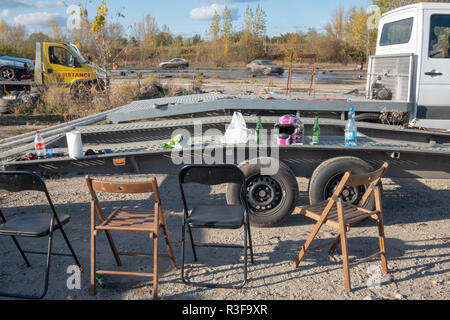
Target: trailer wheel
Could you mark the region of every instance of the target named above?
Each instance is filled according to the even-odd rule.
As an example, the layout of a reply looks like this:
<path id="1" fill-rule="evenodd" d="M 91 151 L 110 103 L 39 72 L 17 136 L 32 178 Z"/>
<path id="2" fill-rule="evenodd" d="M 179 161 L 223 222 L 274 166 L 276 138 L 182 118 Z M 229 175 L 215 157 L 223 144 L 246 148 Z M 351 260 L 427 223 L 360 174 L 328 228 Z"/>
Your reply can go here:
<path id="1" fill-rule="evenodd" d="M 298 184 L 295 176 L 289 167 L 279 161 L 279 169 L 275 175 L 269 176 L 261 175 L 261 170 L 262 166 L 259 160 L 257 164 L 250 164 L 247 160 L 239 166 L 247 178 L 247 196 L 250 219 L 253 226 L 262 228 L 278 226 L 288 218 L 292 213 L 297 203 L 299 193 Z M 227 203 L 231 205 L 236 205 L 241 203 L 240 198 L 240 186 L 236 184 L 229 184 L 227 191 Z M 270 161 L 278 161 L 274 159 L 270 159 Z"/>
<path id="2" fill-rule="evenodd" d="M 356 121 L 364 122 L 377 123 L 381 123 L 381 120 L 379 114 L 373 113 L 362 113 L 355 116 L 355 118 Z"/>
<path id="3" fill-rule="evenodd" d="M 345 172 L 349 171 L 353 174 L 361 174 L 368 173 L 374 170 L 367 162 L 355 157 L 338 157 L 326 161 L 316 168 L 309 182 L 309 196 L 310 204 L 317 204 L 331 197 L 338 185 Z M 357 204 L 361 199 L 366 190 L 367 186 L 360 186 L 358 187 L 347 187 L 343 192 L 343 201 Z M 372 194 L 371 196 L 363 207 L 369 210 L 375 210 L 375 202 L 374 197 Z M 380 187 L 382 192 L 382 186 L 380 181 Z"/>

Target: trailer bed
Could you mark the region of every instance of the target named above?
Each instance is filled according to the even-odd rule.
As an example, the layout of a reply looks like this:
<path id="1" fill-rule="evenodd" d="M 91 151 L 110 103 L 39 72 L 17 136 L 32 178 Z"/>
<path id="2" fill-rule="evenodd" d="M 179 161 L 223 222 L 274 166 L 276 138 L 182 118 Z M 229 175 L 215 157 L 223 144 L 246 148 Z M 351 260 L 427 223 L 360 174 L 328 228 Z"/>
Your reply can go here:
<path id="1" fill-rule="evenodd" d="M 18 157 L 2 162 L 5 170 L 29 170 L 46 174 L 123 173 L 127 172 L 148 173 L 176 173 L 183 166 L 172 159 L 172 150 L 162 150 L 161 145 L 169 140 L 174 129 L 184 129 L 192 135 L 190 147 L 183 150 L 180 154 L 194 161 L 194 156 L 222 149 L 223 163 L 231 161 L 225 157 L 233 152 L 233 163 L 238 164 L 243 159 L 237 159 L 238 150 L 245 150 L 246 160 L 252 155 L 265 156 L 278 156 L 280 160 L 288 164 L 297 176 L 309 177 L 316 166 L 329 158 L 340 156 L 356 156 L 375 165 L 387 160 L 392 163 L 389 177 L 450 178 L 450 134 L 435 132 L 426 132 L 376 124 L 358 123 L 359 136 L 357 147 L 345 147 L 343 133 L 345 121 L 335 120 L 321 120 L 321 144 L 317 146 L 309 145 L 311 137 L 306 136 L 303 145 L 279 146 L 272 142 L 258 147 L 252 144 L 230 146 L 220 143 L 221 135 L 207 133 L 212 129 L 224 133 L 227 125 L 232 120 L 229 116 L 211 118 L 185 119 L 166 120 L 113 125 L 85 126 L 76 128 L 81 132 L 84 152 L 91 150 L 98 154 L 80 158 L 75 160 L 68 157 L 21 161 Z M 48 148 L 58 148 L 67 155 L 67 146 L 65 135 L 61 135 L 48 144 Z M 263 126 L 270 132 L 277 117 L 263 117 Z M 303 119 L 306 133 L 311 132 L 314 119 Z M 257 117 L 246 117 L 248 128 L 255 129 L 257 121 Z"/>

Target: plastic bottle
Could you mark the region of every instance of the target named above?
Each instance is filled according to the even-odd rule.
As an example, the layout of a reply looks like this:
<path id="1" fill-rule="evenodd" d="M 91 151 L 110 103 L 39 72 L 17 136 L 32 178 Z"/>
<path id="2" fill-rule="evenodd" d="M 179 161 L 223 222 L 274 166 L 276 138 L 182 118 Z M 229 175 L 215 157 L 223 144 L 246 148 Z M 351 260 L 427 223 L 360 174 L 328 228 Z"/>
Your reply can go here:
<path id="1" fill-rule="evenodd" d="M 36 154 L 39 157 L 45 157 L 46 155 L 46 145 L 44 140 L 40 134 L 40 132 L 38 131 L 36 131 L 35 139 L 34 142 Z"/>
<path id="2" fill-rule="evenodd" d="M 262 123 L 261 116 L 258 116 L 258 120 L 256 128 L 256 144 L 258 145 L 262 144 L 262 134 L 263 128 Z"/>
<path id="3" fill-rule="evenodd" d="M 355 119 L 355 113 L 353 108 L 350 108 L 349 114 L 348 115 L 348 119 L 345 128 L 345 145 L 348 146 L 352 147 L 357 146 L 357 127 Z"/>
<path id="4" fill-rule="evenodd" d="M 317 115 L 315 118 L 314 126 L 312 132 L 312 145 L 319 145 L 320 143 L 320 133 L 319 118 Z"/>

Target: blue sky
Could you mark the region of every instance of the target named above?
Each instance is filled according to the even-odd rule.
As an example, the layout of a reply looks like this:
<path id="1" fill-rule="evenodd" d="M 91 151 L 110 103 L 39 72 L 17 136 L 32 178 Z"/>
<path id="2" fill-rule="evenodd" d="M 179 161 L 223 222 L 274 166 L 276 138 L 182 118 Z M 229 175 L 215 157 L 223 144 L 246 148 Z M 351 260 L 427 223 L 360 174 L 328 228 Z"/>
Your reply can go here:
<path id="1" fill-rule="evenodd" d="M 267 14 L 267 34 L 272 36 L 288 32 L 305 31 L 309 28 L 322 29 L 329 20 L 334 9 L 340 6 L 348 9 L 354 6 L 362 6 L 366 8 L 371 4 L 371 0 L 230 0 L 117 0 L 106 0 L 111 13 L 121 12 L 126 17 L 119 20 L 124 26 L 129 26 L 134 21 L 141 21 L 147 13 L 153 16 L 161 27 L 164 23 L 169 27 L 173 34 L 187 36 L 198 34 L 205 38 L 211 22 L 209 19 L 215 11 L 222 11 L 225 5 L 231 10 L 234 19 L 233 24 L 234 30 L 241 28 L 242 18 L 248 5 L 255 9 L 259 4 Z M 17 23 L 25 25 L 33 32 L 40 31 L 47 32 L 50 19 L 54 18 L 64 28 L 68 16 L 66 12 L 67 8 L 59 4 L 60 1 L 48 0 L 0 0 L 0 17 L 4 19 L 10 24 Z M 88 6 L 91 17 L 95 13 L 95 7 L 101 0 L 93 0 L 93 4 Z M 78 4 L 79 0 L 66 0 L 66 5 Z M 82 4 L 87 0 L 80 0 Z"/>

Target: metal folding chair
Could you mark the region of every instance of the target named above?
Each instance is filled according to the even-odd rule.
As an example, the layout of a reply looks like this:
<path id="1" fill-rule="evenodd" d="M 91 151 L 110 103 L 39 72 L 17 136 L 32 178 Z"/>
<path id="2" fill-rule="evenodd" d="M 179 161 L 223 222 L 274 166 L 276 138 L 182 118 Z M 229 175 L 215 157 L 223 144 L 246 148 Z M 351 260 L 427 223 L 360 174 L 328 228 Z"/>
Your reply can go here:
<path id="1" fill-rule="evenodd" d="M 198 165 L 184 167 L 179 174 L 179 184 L 184 208 L 184 212 L 182 234 L 182 260 L 181 273 L 182 281 L 186 284 L 199 287 L 222 288 L 241 288 L 247 283 L 247 270 L 248 250 L 250 250 L 251 263 L 254 263 L 253 252 L 246 196 L 246 179 L 243 173 L 237 166 L 231 165 L 216 165 L 212 166 Z M 187 228 L 188 230 L 194 258 L 197 263 L 196 247 L 244 248 L 244 279 L 237 287 L 229 284 L 216 284 L 192 282 L 185 277 L 184 267 L 185 255 L 185 234 Z M 195 206 L 190 213 L 189 211 L 185 195 L 184 185 L 189 183 L 196 183 L 209 186 L 230 183 L 240 184 L 241 188 L 241 193 L 242 205 L 229 205 Z M 193 237 L 192 228 L 211 229 L 238 229 L 244 226 L 244 246 L 231 245 L 205 244 L 195 243 Z"/>
<path id="2" fill-rule="evenodd" d="M 50 264 L 52 255 L 65 256 L 72 256 L 77 266 L 81 267 L 77 257 L 67 237 L 63 227 L 70 220 L 70 216 L 66 214 L 58 216 L 45 184 L 43 180 L 35 174 L 30 172 L 16 171 L 10 172 L 4 171 L 0 171 L 0 189 L 10 192 L 35 191 L 44 192 L 50 208 L 50 212 L 34 213 L 30 213 L 16 217 L 8 221 L 0 209 L 0 235 L 11 237 L 20 254 L 28 267 L 32 266 L 31 265 L 25 254 L 47 254 L 43 293 L 39 295 L 32 295 L 0 292 L 0 296 L 28 299 L 40 299 L 44 297 L 48 291 Z M 22 249 L 16 237 L 34 238 L 48 236 L 48 245 L 47 252 L 26 251 Z M 61 254 L 52 252 L 53 232 L 59 229 L 71 253 L 72 254 Z"/>

